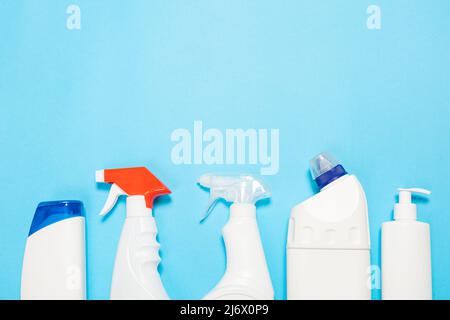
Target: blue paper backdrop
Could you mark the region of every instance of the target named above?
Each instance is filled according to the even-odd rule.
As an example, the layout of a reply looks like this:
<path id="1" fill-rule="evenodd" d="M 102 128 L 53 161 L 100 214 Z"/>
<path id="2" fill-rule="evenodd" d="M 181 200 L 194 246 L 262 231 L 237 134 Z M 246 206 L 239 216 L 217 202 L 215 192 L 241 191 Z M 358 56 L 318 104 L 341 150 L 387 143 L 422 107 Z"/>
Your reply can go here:
<path id="1" fill-rule="evenodd" d="M 280 166 L 278 174 L 264 178 L 274 194 L 271 202 L 261 207 L 257 216 L 277 299 L 285 299 L 285 245 L 290 208 L 315 192 L 308 174 L 308 159 L 322 150 L 330 150 L 352 172 L 357 174 L 366 190 L 369 206 L 373 264 L 379 264 L 380 225 L 391 218 L 397 187 L 424 186 L 434 191 L 428 201 L 418 201 L 419 219 L 431 223 L 434 299 L 450 299 L 450 199 L 449 194 L 450 164 L 450 2 L 445 0 L 425 1 L 358 1 L 229 1 L 40 1 L 0 1 L 0 194 L 0 299 L 19 299 L 21 266 L 26 237 L 38 201 L 70 198 L 84 200 L 87 216 L 88 296 L 92 299 L 107 299 L 116 247 L 125 213 L 124 201 L 120 202 L 110 217 L 104 221 L 97 215 L 107 195 L 107 188 L 95 185 L 94 176 L 95 169 L 145 165 L 173 190 L 172 197 L 156 203 L 155 212 L 161 245 L 162 277 L 171 298 L 200 298 L 214 286 L 225 269 L 225 257 L 220 231 L 227 219 L 227 208 L 221 203 L 205 223 L 198 224 L 209 195 L 195 184 L 196 178 L 205 171 L 259 173 L 259 167 L 251 165 L 218 166 L 173 164 L 170 156 L 173 145 L 169 135 L 177 128 L 193 129 L 194 120 L 202 120 L 205 128 L 280 129 Z M 81 30 L 68 30 L 66 8 L 73 3 L 81 8 Z M 368 30 L 366 8 L 372 4 L 381 7 L 381 30 Z M 374 290 L 374 298 L 380 298 L 380 290 Z"/>

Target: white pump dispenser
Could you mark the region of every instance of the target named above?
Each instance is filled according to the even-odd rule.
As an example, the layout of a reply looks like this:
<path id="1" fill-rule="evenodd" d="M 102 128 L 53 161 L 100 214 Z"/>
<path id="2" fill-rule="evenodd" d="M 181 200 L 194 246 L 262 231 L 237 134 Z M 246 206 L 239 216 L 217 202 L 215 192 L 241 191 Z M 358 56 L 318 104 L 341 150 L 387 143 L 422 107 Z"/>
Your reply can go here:
<path id="1" fill-rule="evenodd" d="M 394 221 L 383 223 L 382 228 L 382 300 L 400 299 L 427 300 L 432 298 L 431 256 L 430 241 L 430 230 L 428 224 L 416 220 L 417 212 L 416 206 L 412 201 L 412 193 L 416 193 L 426 195 L 431 195 L 430 191 L 424 189 L 416 188 L 404 189 L 399 187 L 399 202 L 395 204 L 394 211 Z"/>
<path id="2" fill-rule="evenodd" d="M 395 204 L 394 209 L 394 220 L 417 220 L 417 212 L 416 205 L 412 201 L 412 193 L 427 195 L 431 195 L 431 192 L 425 189 L 419 188 L 398 188 L 399 194 L 399 202 Z"/>
<path id="3" fill-rule="evenodd" d="M 198 183 L 202 186 L 211 190 L 210 200 L 206 214 L 202 221 L 207 217 L 217 200 L 221 198 L 228 202 L 232 202 L 229 221 L 223 228 L 222 233 L 226 247 L 227 265 L 225 273 L 220 281 L 210 293 L 206 295 L 203 299 L 212 300 L 270 300 L 274 298 L 274 293 L 261 241 L 256 219 L 256 210 L 255 203 L 262 199 L 270 197 L 270 194 L 262 183 L 250 176 L 225 176 L 206 174 L 199 178 Z"/>

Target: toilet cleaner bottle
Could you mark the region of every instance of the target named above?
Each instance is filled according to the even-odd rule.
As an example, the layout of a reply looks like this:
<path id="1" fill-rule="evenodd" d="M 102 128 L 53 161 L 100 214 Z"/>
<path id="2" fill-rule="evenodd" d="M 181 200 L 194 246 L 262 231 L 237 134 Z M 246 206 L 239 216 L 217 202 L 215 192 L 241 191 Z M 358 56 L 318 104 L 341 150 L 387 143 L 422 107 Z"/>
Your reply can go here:
<path id="1" fill-rule="evenodd" d="M 382 266 L 381 270 L 382 274 L 382 300 L 428 300 L 432 299 L 432 278 L 431 265 L 430 230 L 429 224 L 423 222 L 417 221 L 417 211 L 416 206 L 412 201 L 412 193 L 417 194 L 428 195 L 432 193 L 428 190 L 417 188 L 405 189 L 399 188 L 399 202 L 395 204 L 394 211 L 394 221 L 385 222 L 382 226 L 382 247 L 381 251 L 382 255 L 381 260 Z"/>
<path id="2" fill-rule="evenodd" d="M 255 203 L 262 199 L 270 197 L 270 193 L 262 183 L 253 177 L 248 175 L 230 176 L 207 174 L 200 177 L 198 181 L 199 185 L 210 190 L 210 199 L 204 220 L 211 211 L 215 203 L 220 199 L 231 203 L 229 220 L 222 230 L 223 239 L 225 243 L 227 262 L 225 274 L 214 288 L 203 298 L 207 300 L 270 300 L 274 298 L 274 293 L 257 224 Z"/>
<path id="3" fill-rule="evenodd" d="M 316 156 L 310 162 L 311 173 L 320 190 L 317 194 L 295 206 L 292 210 L 288 229 L 287 252 L 287 299 L 371 299 L 370 276 L 370 245 L 367 202 L 363 188 L 355 175 L 348 174 L 342 165 L 337 162 L 331 155 L 324 153 Z"/>
<path id="4" fill-rule="evenodd" d="M 110 294 L 111 299 L 130 300 L 158 300 L 169 299 L 160 277 L 157 267 L 160 261 L 159 250 L 159 244 L 156 239 L 157 233 L 157 227 L 152 214 L 153 202 L 156 197 L 170 193 L 170 190 L 145 167 L 137 167 L 135 168 L 111 169 L 100 170 L 96 172 L 96 181 L 112 184 L 107 200 L 100 214 L 103 216 L 112 210 L 119 196 L 123 195 L 127 196 L 126 205 L 126 217 L 123 227 L 116 255 Z"/>

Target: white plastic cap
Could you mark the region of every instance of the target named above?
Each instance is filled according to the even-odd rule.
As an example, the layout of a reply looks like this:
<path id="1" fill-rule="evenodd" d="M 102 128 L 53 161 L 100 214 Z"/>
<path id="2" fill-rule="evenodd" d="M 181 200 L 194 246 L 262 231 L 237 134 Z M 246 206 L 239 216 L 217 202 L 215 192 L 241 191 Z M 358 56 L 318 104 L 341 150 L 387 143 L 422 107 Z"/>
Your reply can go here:
<path id="1" fill-rule="evenodd" d="M 412 201 L 412 193 L 427 195 L 431 195 L 431 191 L 425 189 L 419 188 L 398 188 L 399 194 L 399 202 L 395 204 L 394 209 L 394 220 L 417 220 L 417 210 L 416 206 Z"/>

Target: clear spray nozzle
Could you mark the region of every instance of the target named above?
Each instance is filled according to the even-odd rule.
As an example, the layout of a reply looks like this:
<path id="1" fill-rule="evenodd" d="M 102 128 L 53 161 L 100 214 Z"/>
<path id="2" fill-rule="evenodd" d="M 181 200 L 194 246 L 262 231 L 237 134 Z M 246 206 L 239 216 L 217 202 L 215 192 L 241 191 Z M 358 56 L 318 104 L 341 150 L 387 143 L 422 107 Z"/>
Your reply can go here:
<path id="1" fill-rule="evenodd" d="M 219 199 L 223 199 L 227 202 L 238 203 L 254 204 L 258 201 L 271 196 L 271 194 L 261 181 L 249 175 L 229 175 L 205 174 L 198 179 L 199 185 L 210 190 L 210 199 L 205 213 L 201 221 L 206 219 Z"/>

